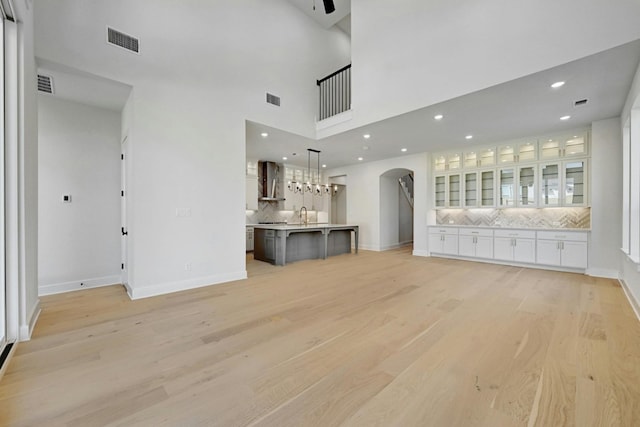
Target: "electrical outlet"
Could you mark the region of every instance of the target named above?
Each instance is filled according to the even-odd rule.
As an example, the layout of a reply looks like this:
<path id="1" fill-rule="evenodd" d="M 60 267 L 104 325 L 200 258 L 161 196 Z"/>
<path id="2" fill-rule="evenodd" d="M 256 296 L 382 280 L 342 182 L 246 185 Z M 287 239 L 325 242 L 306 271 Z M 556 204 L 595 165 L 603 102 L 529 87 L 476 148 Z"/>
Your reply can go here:
<path id="1" fill-rule="evenodd" d="M 191 271 L 192 269 L 192 264 L 189 262 L 185 264 L 185 271 Z"/>
<path id="2" fill-rule="evenodd" d="M 183 217 L 181 218 L 191 217 L 191 208 L 176 208 L 176 217 Z"/>

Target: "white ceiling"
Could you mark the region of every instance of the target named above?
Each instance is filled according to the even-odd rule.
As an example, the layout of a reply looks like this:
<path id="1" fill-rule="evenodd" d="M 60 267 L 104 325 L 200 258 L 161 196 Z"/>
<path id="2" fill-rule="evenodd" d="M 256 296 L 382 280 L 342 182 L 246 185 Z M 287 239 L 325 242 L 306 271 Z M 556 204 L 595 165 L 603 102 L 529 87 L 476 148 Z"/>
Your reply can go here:
<path id="1" fill-rule="evenodd" d="M 348 15 L 351 13 L 351 0 L 334 0 L 335 11 L 329 14 L 326 14 L 324 9 L 323 0 L 287 0 L 314 20 L 321 26 L 326 29 L 327 29 L 335 25 Z"/>
<path id="2" fill-rule="evenodd" d="M 38 74 L 46 75 L 52 78 L 54 94 L 52 95 L 59 98 L 116 111 L 122 110 L 129 96 L 131 90 L 131 86 L 88 73 L 57 63 L 37 58 Z M 50 95 L 39 92 L 43 96 L 53 96 Z"/>
<path id="3" fill-rule="evenodd" d="M 593 121 L 619 116 L 640 60 L 640 40 L 541 72 L 428 107 L 316 141 L 251 122 L 247 122 L 247 158 L 283 162 L 282 156 L 288 157 L 286 163 L 307 166 L 307 147 L 321 150 L 321 162 L 332 168 L 357 163 L 360 156 L 367 162 L 423 152 L 453 149 L 471 145 L 486 145 L 526 137 L 566 131 L 590 126 Z M 561 89 L 551 89 L 550 84 L 561 80 L 567 82 Z M 588 104 L 576 108 L 573 102 L 587 98 Z M 440 113 L 446 117 L 439 122 L 434 120 L 433 116 Z M 561 121 L 560 116 L 571 115 L 571 120 Z M 269 138 L 261 138 L 261 132 L 269 132 Z M 467 134 L 474 135 L 471 141 L 464 140 Z M 368 141 L 362 137 L 365 133 L 372 135 Z M 406 153 L 400 152 L 401 148 L 408 148 Z"/>

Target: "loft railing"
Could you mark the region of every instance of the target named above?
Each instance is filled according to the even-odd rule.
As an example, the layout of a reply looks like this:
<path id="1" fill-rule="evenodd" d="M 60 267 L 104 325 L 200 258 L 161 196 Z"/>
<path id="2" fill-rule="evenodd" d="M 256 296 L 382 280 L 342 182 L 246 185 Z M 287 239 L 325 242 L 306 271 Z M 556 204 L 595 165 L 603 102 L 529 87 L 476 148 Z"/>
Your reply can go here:
<path id="1" fill-rule="evenodd" d="M 317 81 L 319 89 L 319 120 L 323 120 L 348 110 L 351 108 L 351 64 L 348 65 Z"/>

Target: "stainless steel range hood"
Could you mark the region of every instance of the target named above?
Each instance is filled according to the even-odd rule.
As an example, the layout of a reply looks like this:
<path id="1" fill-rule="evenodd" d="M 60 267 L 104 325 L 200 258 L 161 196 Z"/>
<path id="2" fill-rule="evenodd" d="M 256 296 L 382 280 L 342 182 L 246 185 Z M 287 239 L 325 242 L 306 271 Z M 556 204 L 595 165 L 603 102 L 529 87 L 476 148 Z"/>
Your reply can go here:
<path id="1" fill-rule="evenodd" d="M 279 196 L 278 191 L 277 191 L 280 184 L 279 175 L 279 165 L 274 162 L 262 161 L 258 163 L 258 167 L 260 187 L 260 194 L 259 201 L 283 201 L 286 199 Z"/>

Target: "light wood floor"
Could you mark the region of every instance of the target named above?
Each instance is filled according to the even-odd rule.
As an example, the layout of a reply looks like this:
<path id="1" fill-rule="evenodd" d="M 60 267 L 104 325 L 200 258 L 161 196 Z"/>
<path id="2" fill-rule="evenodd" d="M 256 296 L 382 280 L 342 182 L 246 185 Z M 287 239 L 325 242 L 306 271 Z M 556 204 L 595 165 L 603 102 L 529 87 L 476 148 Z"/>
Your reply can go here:
<path id="1" fill-rule="evenodd" d="M 227 426 L 259 425 L 270 426 L 473 426 L 618 426 L 640 425 L 640 326 L 617 282 L 580 275 L 451 260 L 412 257 L 408 249 L 380 253 L 366 252 L 275 267 L 249 259 L 249 280 L 130 302 L 122 287 L 114 286 L 41 298 L 43 310 L 31 341 L 20 344 L 0 385 L 0 425 L 50 426 L 55 425 L 82 426 L 114 425 Z"/>

